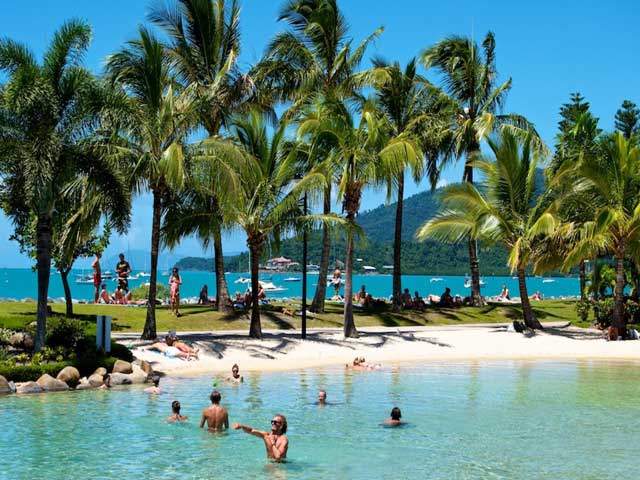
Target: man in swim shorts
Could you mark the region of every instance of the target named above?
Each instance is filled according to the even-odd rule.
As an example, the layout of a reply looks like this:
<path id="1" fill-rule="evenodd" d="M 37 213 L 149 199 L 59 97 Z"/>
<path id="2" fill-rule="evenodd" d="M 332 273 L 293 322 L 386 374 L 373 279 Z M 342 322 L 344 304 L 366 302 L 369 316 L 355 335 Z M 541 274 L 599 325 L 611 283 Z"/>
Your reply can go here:
<path id="1" fill-rule="evenodd" d="M 176 400 L 172 402 L 172 415 L 167 418 L 167 422 L 171 423 L 182 422 L 186 421 L 189 418 L 180 414 L 181 406 L 180 402 Z"/>
<path id="2" fill-rule="evenodd" d="M 101 253 L 97 252 L 95 255 L 95 259 L 92 263 L 93 273 L 94 297 L 94 303 L 98 303 L 100 295 L 100 288 L 102 284 L 101 270 L 100 261 L 101 257 Z"/>
<path id="3" fill-rule="evenodd" d="M 210 398 L 212 405 L 209 407 L 203 410 L 200 428 L 203 428 L 206 422 L 209 432 L 215 432 L 224 430 L 229 428 L 228 413 L 224 407 L 220 406 L 221 396 L 220 391 L 215 390 L 211 393 Z"/>
<path id="4" fill-rule="evenodd" d="M 288 439 L 286 435 L 287 427 L 287 422 L 284 415 L 278 414 L 273 417 L 271 424 L 271 431 L 267 432 L 256 430 L 251 427 L 237 423 L 232 427 L 237 430 L 241 429 L 246 433 L 257 437 L 263 439 L 268 458 L 279 462 L 285 459 L 288 449 Z"/>
<path id="5" fill-rule="evenodd" d="M 123 253 L 119 253 L 119 261 L 116 266 L 116 270 L 118 277 L 118 285 L 124 290 L 128 292 L 129 290 L 128 282 L 128 278 L 131 272 L 130 264 L 126 261 Z"/>

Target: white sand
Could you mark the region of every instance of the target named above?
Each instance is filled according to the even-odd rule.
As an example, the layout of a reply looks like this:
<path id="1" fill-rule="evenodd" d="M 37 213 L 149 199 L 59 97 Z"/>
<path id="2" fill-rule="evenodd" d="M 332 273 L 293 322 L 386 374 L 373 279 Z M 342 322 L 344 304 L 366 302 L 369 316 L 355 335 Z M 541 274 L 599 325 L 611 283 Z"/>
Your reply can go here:
<path id="1" fill-rule="evenodd" d="M 301 340 L 299 332 L 265 331 L 263 341 L 247 338 L 247 332 L 181 333 L 181 339 L 200 348 L 200 360 L 187 362 L 177 359 L 170 359 L 158 353 L 140 348 L 145 343 L 135 340 L 138 335 L 117 335 L 118 340 L 134 348 L 134 356 L 152 362 L 154 369 L 170 374 L 196 374 L 228 372 L 234 363 L 238 363 L 243 371 L 287 370 L 349 363 L 357 356 L 364 356 L 368 362 L 385 364 L 410 361 L 421 362 L 451 360 L 564 359 L 640 360 L 640 341 L 606 342 L 598 330 L 573 328 L 560 328 L 549 324 L 544 332 L 537 332 L 532 336 L 506 331 L 506 325 L 483 325 L 389 328 L 378 327 L 362 328 L 358 339 L 344 339 L 341 330 L 326 329 L 309 331 L 307 340 Z"/>

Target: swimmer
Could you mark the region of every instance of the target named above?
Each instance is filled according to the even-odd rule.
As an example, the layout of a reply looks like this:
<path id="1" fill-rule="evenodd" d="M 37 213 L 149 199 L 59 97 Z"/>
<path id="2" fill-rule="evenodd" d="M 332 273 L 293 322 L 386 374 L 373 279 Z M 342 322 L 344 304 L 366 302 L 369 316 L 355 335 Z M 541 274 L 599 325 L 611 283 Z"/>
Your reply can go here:
<path id="1" fill-rule="evenodd" d="M 188 417 L 180 414 L 181 405 L 179 401 L 178 402 L 177 400 L 172 402 L 172 415 L 171 415 L 167 418 L 167 422 L 169 423 L 182 422 L 187 421 Z"/>
<path id="2" fill-rule="evenodd" d="M 206 422 L 210 432 L 215 432 L 224 430 L 229 428 L 228 413 L 224 407 L 220 406 L 221 396 L 220 391 L 215 390 L 211 393 L 210 398 L 212 405 L 204 410 L 203 410 L 200 428 L 203 428 Z"/>
<path id="3" fill-rule="evenodd" d="M 288 449 L 288 439 L 286 435 L 287 427 L 287 422 L 284 415 L 278 414 L 273 417 L 271 424 L 271 431 L 267 432 L 256 430 L 251 427 L 237 423 L 233 424 L 234 429 L 238 430 L 242 429 L 246 433 L 257 437 L 263 439 L 265 445 L 267 457 L 279 462 L 285 459 Z"/>
<path id="4" fill-rule="evenodd" d="M 239 374 L 239 367 L 237 364 L 233 364 L 231 372 L 232 372 L 231 376 L 226 377 L 225 381 L 232 383 L 241 383 L 243 382 L 243 378 L 244 377 Z"/>
<path id="5" fill-rule="evenodd" d="M 158 375 L 154 375 L 156 376 L 153 376 L 152 381 L 154 385 L 145 389 L 144 392 L 150 394 L 157 395 L 161 393 L 161 390 L 159 386 L 160 378 Z"/>
<path id="6" fill-rule="evenodd" d="M 320 406 L 324 406 L 328 403 L 326 402 L 327 396 L 327 394 L 325 390 L 319 390 L 318 395 L 318 400 L 317 404 Z"/>
<path id="7" fill-rule="evenodd" d="M 397 407 L 395 407 L 391 410 L 390 417 L 384 421 L 384 425 L 389 426 L 396 427 L 401 425 L 402 424 L 401 419 L 402 415 L 401 414 L 401 410 Z"/>

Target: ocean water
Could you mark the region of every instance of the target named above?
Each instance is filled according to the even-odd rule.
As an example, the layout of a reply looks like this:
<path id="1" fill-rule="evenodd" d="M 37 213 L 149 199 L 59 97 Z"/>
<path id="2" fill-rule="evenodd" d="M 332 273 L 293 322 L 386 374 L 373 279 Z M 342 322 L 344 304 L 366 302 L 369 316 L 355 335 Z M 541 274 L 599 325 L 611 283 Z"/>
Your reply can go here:
<path id="1" fill-rule="evenodd" d="M 464 296 L 469 295 L 469 289 L 464 287 L 465 278 L 461 276 L 445 276 L 403 275 L 403 287 L 409 289 L 412 294 L 417 290 L 423 297 L 429 294 L 440 295 L 446 287 L 451 288 L 452 293 Z M 36 273 L 29 269 L 0 269 L 0 298 L 10 298 L 17 299 L 37 297 L 37 282 Z M 530 276 L 527 280 L 530 295 L 537 291 L 541 292 L 545 298 L 575 296 L 579 295 L 579 282 L 577 278 L 567 277 L 542 278 Z M 213 272 L 181 271 L 183 283 L 181 290 L 181 298 L 197 297 L 202 286 L 207 283 L 210 297 L 215 296 L 215 282 Z M 301 281 L 290 282 L 285 279 L 292 278 L 301 279 L 301 273 L 276 273 L 262 275 L 261 280 L 269 281 L 283 290 L 267 294 L 273 298 L 301 298 Z M 374 297 L 389 297 L 392 289 L 392 275 L 354 275 L 354 291 L 358 290 L 363 284 Z M 512 296 L 519 296 L 517 279 L 510 277 L 484 277 L 483 295 L 494 296 L 499 294 L 503 285 L 507 285 Z M 93 298 L 93 285 L 75 283 L 76 275 L 87 275 L 91 271 L 75 271 L 70 274 L 72 297 L 79 300 L 88 300 Z M 231 293 L 244 292 L 249 285 L 237 281 L 241 278 L 249 278 L 249 273 L 231 273 L 226 276 Z M 64 293 L 59 274 L 55 273 L 51 275 L 49 297 L 56 299 L 63 297 Z M 308 275 L 308 297 L 312 299 L 319 279 L 319 275 Z M 130 280 L 130 287 L 133 288 L 148 281 L 148 277 L 141 277 L 137 280 Z M 113 292 L 116 286 L 116 280 L 106 281 L 109 291 Z M 167 285 L 169 277 L 161 274 L 158 281 Z M 327 288 L 327 297 L 333 296 L 333 288 Z"/>
<path id="2" fill-rule="evenodd" d="M 391 366 L 377 372 L 346 372 L 342 369 L 322 369 L 277 373 L 250 373 L 242 386 L 219 386 L 231 420 L 267 430 L 272 415 L 283 412 L 288 418 L 290 444 L 287 464 L 267 462 L 261 440 L 235 430 L 217 436 L 198 429 L 200 411 L 207 405 L 212 385 L 212 377 L 166 378 L 161 383 L 164 394 L 150 398 L 140 387 L 0 398 L 0 451 L 2 455 L 0 479 L 46 478 L 50 480 L 73 478 L 110 479 L 148 478 L 159 479 L 360 479 L 428 478 L 433 479 L 638 479 L 638 420 L 640 413 L 640 371 L 635 364 L 515 362 Z M 179 399 L 190 421 L 179 426 L 164 423 L 173 399 Z M 400 406 L 406 426 L 392 429 L 380 425 L 393 406 Z M 313 404 L 319 388 L 327 389 L 331 405 L 321 408 Z"/>

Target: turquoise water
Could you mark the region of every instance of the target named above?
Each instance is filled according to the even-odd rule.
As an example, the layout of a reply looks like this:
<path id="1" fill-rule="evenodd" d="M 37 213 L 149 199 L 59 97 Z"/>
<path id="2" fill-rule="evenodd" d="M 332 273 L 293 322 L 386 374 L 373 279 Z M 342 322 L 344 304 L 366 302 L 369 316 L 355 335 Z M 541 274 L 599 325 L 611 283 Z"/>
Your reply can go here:
<path id="1" fill-rule="evenodd" d="M 469 294 L 469 289 L 464 287 L 464 276 L 441 276 L 405 275 L 403 279 L 403 288 L 409 288 L 412 294 L 417 290 L 425 297 L 429 294 L 440 295 L 446 286 L 451 288 L 453 295 L 458 294 L 464 297 Z M 17 299 L 37 297 L 36 281 L 36 273 L 29 269 L 0 269 L 0 298 L 10 298 Z M 531 277 L 527 279 L 530 295 L 539 290 L 546 298 L 569 296 L 579 295 L 579 283 L 577 278 L 554 277 L 552 282 L 538 277 Z M 214 273 L 185 271 L 180 273 L 184 282 L 181 288 L 182 298 L 197 297 L 203 284 L 207 284 L 211 298 L 215 295 Z M 354 289 L 358 290 L 362 284 L 376 297 L 387 297 L 391 294 L 392 284 L 392 275 L 354 275 Z M 272 275 L 264 275 L 260 278 L 270 281 L 284 290 L 267 294 L 271 297 L 277 298 L 290 297 L 301 297 L 301 282 L 286 282 L 286 277 L 302 278 L 300 273 L 276 273 Z M 519 296 L 517 280 L 511 277 L 484 277 L 483 295 L 494 296 L 499 294 L 503 285 L 507 284 L 512 296 Z M 74 299 L 87 300 L 93 298 L 93 286 L 89 284 L 75 284 L 75 275 L 91 272 L 76 271 L 70 276 L 72 295 Z M 241 277 L 249 277 L 247 273 L 229 273 L 227 279 L 231 293 L 244 292 L 248 285 L 241 283 L 234 283 Z M 52 274 L 51 279 L 49 296 L 58 299 L 64 294 L 59 274 Z M 308 297 L 312 298 L 319 279 L 319 275 L 308 275 Z M 137 280 L 130 280 L 130 286 L 135 287 L 149 280 L 145 276 Z M 116 281 L 106 281 L 109 291 L 114 292 Z M 159 276 L 159 281 L 167 285 L 168 277 Z M 328 288 L 327 293 L 329 297 L 333 295 L 333 288 Z M 435 282 L 431 279 L 442 279 Z"/>
<path id="2" fill-rule="evenodd" d="M 139 388 L 0 398 L 0 451 L 2 455 L 0 479 L 133 478 L 176 479 L 255 478 L 300 479 L 387 479 L 410 478 L 458 479 L 636 479 L 639 435 L 640 395 L 640 370 L 633 364 L 559 363 L 554 362 L 447 364 L 438 363 L 420 366 L 400 366 L 377 372 L 345 372 L 339 368 L 245 375 L 245 384 L 238 387 L 222 386 L 223 402 L 230 410 L 230 419 L 266 429 L 273 414 L 280 412 L 288 416 L 290 445 L 287 465 L 266 462 L 262 441 L 237 431 L 215 436 L 197 428 L 200 410 L 207 405 L 212 378 L 167 378 L 160 384 L 166 393 L 152 399 Z M 181 426 L 163 423 L 173 399 L 179 399 L 190 422 Z M 390 430 L 379 425 L 394 404 L 401 407 L 407 427 Z M 318 388 L 325 388 L 333 405 L 321 408 L 313 404 Z"/>

